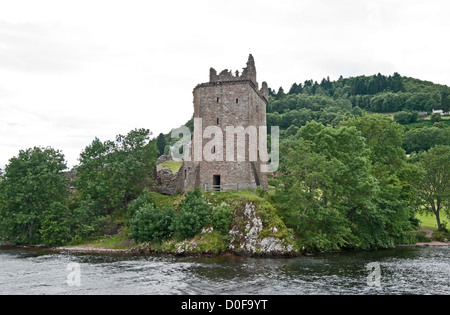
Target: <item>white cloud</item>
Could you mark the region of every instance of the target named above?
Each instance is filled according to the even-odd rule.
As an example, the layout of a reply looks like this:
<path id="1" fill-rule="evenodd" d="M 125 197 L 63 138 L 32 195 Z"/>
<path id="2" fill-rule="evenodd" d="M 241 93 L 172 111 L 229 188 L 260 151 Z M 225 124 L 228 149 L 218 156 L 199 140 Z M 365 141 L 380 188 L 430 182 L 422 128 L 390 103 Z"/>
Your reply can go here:
<path id="1" fill-rule="evenodd" d="M 44 26 L 37 24 L 30 23 L 18 24 L 10 23 L 0 20 L 0 69 L 15 70 L 29 72 L 59 72 L 72 70 L 84 62 L 89 61 L 100 47 L 96 47 L 85 38 L 79 38 L 79 33 L 75 30 L 62 27 L 57 25 L 49 26 Z"/>

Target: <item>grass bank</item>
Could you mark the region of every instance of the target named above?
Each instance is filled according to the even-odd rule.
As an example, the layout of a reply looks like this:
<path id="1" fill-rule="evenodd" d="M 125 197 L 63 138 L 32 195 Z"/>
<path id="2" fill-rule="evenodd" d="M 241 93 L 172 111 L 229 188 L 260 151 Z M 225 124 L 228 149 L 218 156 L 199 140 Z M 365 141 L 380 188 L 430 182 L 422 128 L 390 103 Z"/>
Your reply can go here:
<path id="1" fill-rule="evenodd" d="M 278 215 L 277 211 L 269 201 L 267 195 L 263 196 L 253 191 L 230 191 L 228 192 L 204 192 L 203 196 L 210 205 L 212 211 L 216 207 L 226 204 L 233 210 L 233 217 L 229 228 L 232 233 L 223 234 L 213 228 L 212 224 L 204 228 L 202 232 L 189 239 L 181 240 L 172 238 L 159 243 L 137 243 L 129 237 L 129 229 L 125 225 L 118 235 L 98 237 L 94 239 L 84 240 L 71 244 L 65 248 L 69 250 L 90 252 L 111 250 L 120 252 L 125 251 L 140 253 L 162 253 L 180 255 L 219 255 L 229 253 L 246 255 L 263 256 L 269 252 L 275 252 L 285 248 L 294 248 L 293 232 L 285 226 L 283 221 Z M 178 212 L 180 203 L 185 197 L 180 195 L 172 196 L 162 195 L 151 191 L 151 196 L 157 208 L 172 207 Z"/>
<path id="2" fill-rule="evenodd" d="M 183 163 L 182 161 L 167 161 L 157 165 L 157 170 L 166 169 L 168 169 L 172 171 L 172 173 L 174 173 L 178 172 L 181 167 Z"/>

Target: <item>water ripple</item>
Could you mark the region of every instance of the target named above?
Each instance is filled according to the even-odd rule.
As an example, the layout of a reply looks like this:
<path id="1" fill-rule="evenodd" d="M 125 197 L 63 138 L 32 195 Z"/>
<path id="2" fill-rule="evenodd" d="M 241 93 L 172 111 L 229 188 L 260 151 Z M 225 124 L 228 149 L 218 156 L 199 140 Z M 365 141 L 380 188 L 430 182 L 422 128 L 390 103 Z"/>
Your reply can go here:
<path id="1" fill-rule="evenodd" d="M 228 295 L 239 294 L 263 295 L 284 294 L 427 294 L 450 294 L 450 248 L 433 248 L 402 248 L 388 251 L 345 253 L 333 253 L 290 259 L 257 259 L 237 257 L 194 258 L 181 258 L 111 255 L 88 255 L 64 253 L 51 253 L 37 250 L 7 249 L 0 248 L 0 294 L 122 294 L 126 295 L 141 294 L 224 294 Z M 369 262 L 378 262 L 381 271 L 380 286 L 375 288 L 367 284 L 368 273 L 366 267 Z M 67 268 L 69 263 L 77 263 L 80 267 L 80 286 L 69 286 L 67 280 L 71 270 Z"/>

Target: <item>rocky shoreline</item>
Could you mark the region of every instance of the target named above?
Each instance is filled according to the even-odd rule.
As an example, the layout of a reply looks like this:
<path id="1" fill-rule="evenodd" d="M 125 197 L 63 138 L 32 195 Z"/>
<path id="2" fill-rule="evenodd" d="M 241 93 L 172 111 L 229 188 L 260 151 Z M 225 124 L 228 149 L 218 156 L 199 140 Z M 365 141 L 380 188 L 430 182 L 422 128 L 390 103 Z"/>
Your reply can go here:
<path id="1" fill-rule="evenodd" d="M 303 254 L 299 252 L 293 252 L 280 254 L 272 253 L 256 253 L 249 255 L 243 252 L 236 252 L 228 251 L 215 253 L 211 251 L 197 252 L 176 252 L 164 251 L 147 248 L 140 248 L 138 247 L 130 249 L 115 249 L 101 248 L 86 246 L 74 246 L 70 247 L 62 247 L 48 248 L 51 250 L 57 252 L 66 252 L 84 254 L 115 254 L 138 255 L 158 255 L 182 257 L 209 257 L 232 256 L 260 258 L 289 258 L 301 256 Z"/>
<path id="2" fill-rule="evenodd" d="M 288 230 L 282 221 L 272 214 L 272 220 L 267 220 L 268 215 L 262 211 L 260 203 L 246 201 L 235 207 L 235 212 L 227 240 L 217 235 L 212 226 L 204 228 L 201 233 L 192 239 L 178 242 L 172 240 L 162 245 L 154 246 L 150 243 L 139 244 L 134 247 L 130 244 L 128 249 L 118 249 L 104 248 L 97 245 L 87 244 L 75 246 L 67 246 L 48 248 L 40 246 L 28 246 L 28 248 L 36 248 L 62 252 L 93 254 L 116 254 L 139 255 L 168 255 L 180 257 L 205 257 L 230 255 L 237 256 L 265 258 L 276 258 L 297 257 L 305 254 L 304 249 L 295 248 L 294 236 Z M 399 247 L 450 246 L 449 242 L 430 241 L 407 245 L 397 245 Z M 427 234 L 432 240 L 432 234 Z"/>
<path id="3" fill-rule="evenodd" d="M 305 255 L 305 253 L 298 251 L 279 253 L 256 253 L 250 254 L 246 252 L 239 252 L 227 251 L 216 253 L 210 251 L 198 252 L 191 252 L 187 251 L 179 252 L 174 252 L 158 250 L 147 247 L 137 247 L 129 249 L 115 249 L 96 247 L 88 245 L 54 247 L 48 247 L 37 245 L 32 246 L 0 244 L 0 249 L 2 247 L 18 249 L 31 249 L 46 250 L 63 253 L 94 254 L 112 254 L 135 255 L 158 255 L 180 257 L 210 257 L 233 256 L 259 258 L 293 258 Z M 396 247 L 450 247 L 450 243 L 432 241 L 428 243 L 421 243 L 401 245 L 397 245 Z"/>
<path id="4" fill-rule="evenodd" d="M 304 253 L 298 251 L 286 252 L 281 254 L 273 253 L 256 253 L 250 254 L 243 252 L 239 252 L 227 251 L 218 253 L 214 253 L 210 251 L 200 252 L 175 252 L 164 251 L 146 248 L 140 248 L 138 247 L 130 249 L 113 249 L 84 246 L 75 246 L 71 247 L 62 247 L 50 248 L 50 250 L 58 252 L 66 252 L 84 254 L 115 254 L 138 255 L 164 255 L 182 257 L 209 257 L 232 256 L 260 258 L 292 258 L 304 255 Z M 419 243 L 407 245 L 397 245 L 397 247 L 449 247 L 450 243 L 438 242 L 432 242 L 428 243 Z"/>

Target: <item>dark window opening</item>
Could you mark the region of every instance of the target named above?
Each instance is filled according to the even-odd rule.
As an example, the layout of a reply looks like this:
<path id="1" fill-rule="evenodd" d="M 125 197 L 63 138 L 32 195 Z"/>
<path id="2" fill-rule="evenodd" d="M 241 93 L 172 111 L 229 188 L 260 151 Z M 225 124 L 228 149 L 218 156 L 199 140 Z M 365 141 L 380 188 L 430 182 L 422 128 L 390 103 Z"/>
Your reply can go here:
<path id="1" fill-rule="evenodd" d="M 186 180 L 187 177 L 187 170 L 185 169 L 184 172 L 184 176 Z"/>
<path id="2" fill-rule="evenodd" d="M 236 99 L 236 103 L 237 105 L 239 101 L 237 97 Z"/>
<path id="3" fill-rule="evenodd" d="M 215 154 L 216 153 L 216 149 L 215 145 L 212 149 L 212 153 Z"/>
<path id="4" fill-rule="evenodd" d="M 217 103 L 219 103 L 219 97 L 217 97 Z"/>
<path id="5" fill-rule="evenodd" d="M 217 118 L 217 124 L 219 124 L 219 118 Z"/>
<path id="6" fill-rule="evenodd" d="M 220 191 L 221 181 L 221 176 L 219 175 L 213 175 L 213 190 L 218 191 Z"/>

